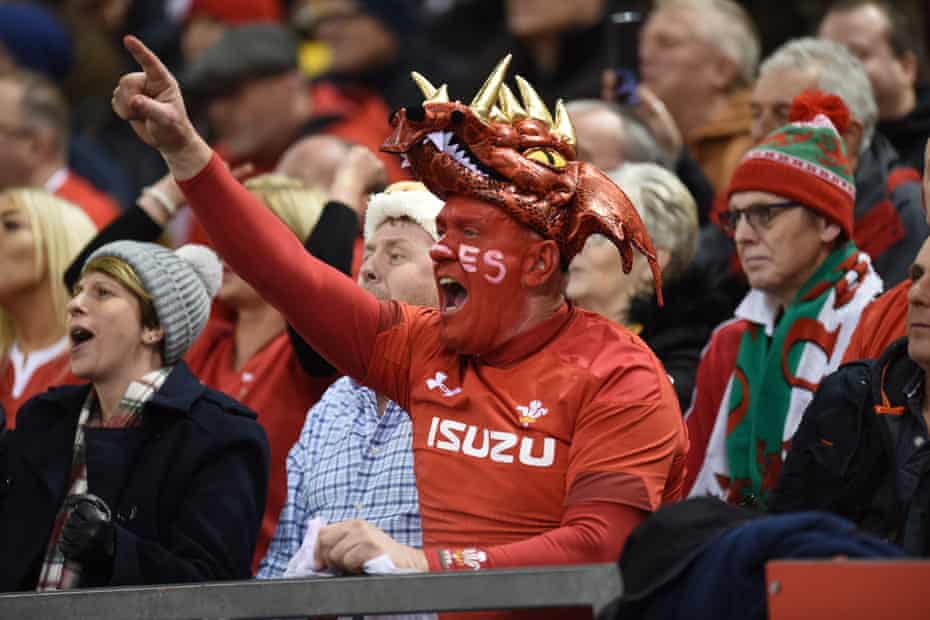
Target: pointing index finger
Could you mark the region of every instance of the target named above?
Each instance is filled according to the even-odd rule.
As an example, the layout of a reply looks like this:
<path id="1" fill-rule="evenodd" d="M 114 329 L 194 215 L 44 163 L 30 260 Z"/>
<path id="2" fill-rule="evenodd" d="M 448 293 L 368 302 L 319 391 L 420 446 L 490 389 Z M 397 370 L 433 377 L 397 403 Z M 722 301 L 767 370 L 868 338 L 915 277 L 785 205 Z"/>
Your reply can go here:
<path id="1" fill-rule="evenodd" d="M 149 79 L 171 81 L 171 74 L 158 57 L 140 40 L 134 36 L 130 35 L 126 35 L 123 40 L 125 47 L 141 67 Z"/>

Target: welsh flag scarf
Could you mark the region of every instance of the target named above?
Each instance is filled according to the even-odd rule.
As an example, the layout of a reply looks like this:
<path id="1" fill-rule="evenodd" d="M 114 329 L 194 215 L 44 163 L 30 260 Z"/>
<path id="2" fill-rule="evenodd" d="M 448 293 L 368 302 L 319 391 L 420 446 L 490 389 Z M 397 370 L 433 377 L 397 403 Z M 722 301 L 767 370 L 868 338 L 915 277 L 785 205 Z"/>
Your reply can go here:
<path id="1" fill-rule="evenodd" d="M 764 326 L 751 322 L 742 336 L 728 392 L 720 406 L 726 422 L 725 448 L 729 472 L 729 500 L 765 508 L 768 493 L 777 482 L 782 462 L 801 417 L 823 376 L 837 367 L 863 307 L 882 287 L 865 254 L 860 254 L 851 241 L 833 252 L 800 290 L 791 304 L 785 308 L 771 335 L 767 335 Z"/>

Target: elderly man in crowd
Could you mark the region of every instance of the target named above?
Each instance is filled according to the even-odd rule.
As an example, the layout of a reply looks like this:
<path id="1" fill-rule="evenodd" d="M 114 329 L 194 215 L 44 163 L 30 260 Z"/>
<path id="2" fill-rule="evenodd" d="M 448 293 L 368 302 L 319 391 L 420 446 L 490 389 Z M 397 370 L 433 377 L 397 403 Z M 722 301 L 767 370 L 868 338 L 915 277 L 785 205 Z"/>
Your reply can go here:
<path id="1" fill-rule="evenodd" d="M 412 427 L 408 415 L 398 404 L 345 376 L 336 382 L 309 412 L 299 439 L 288 455 L 288 498 L 280 516 L 275 536 L 257 574 L 260 579 L 300 574 L 310 567 L 291 562 L 306 537 L 310 519 L 321 518 L 331 523 L 360 519 L 372 523 L 400 544 L 422 547 L 420 520 L 411 449 Z M 365 224 L 365 254 L 359 279 L 360 286 L 378 298 L 431 307 L 439 305 L 428 251 L 437 239 L 435 219 L 443 203 L 419 183 L 401 182 L 371 197 Z"/>
<path id="2" fill-rule="evenodd" d="M 643 81 L 675 123 L 667 128 L 678 136 L 659 138 L 662 144 L 678 144 L 678 150 L 684 147 L 700 167 L 715 190 L 720 191 L 725 187 L 739 160 L 752 144 L 750 133 L 749 93 L 760 55 L 760 43 L 751 18 L 742 7 L 730 0 L 659 0 L 645 25 L 640 42 L 640 59 Z M 676 160 L 680 153 L 672 153 Z"/>
<path id="3" fill-rule="evenodd" d="M 602 231 L 629 257 L 635 248 L 647 255 L 659 283 L 655 251 L 626 195 L 595 169 L 574 159 L 574 135 L 562 105 L 553 118 L 530 84 L 519 79 L 522 103 L 503 83 L 507 59 L 498 65 L 470 105 L 450 101 L 447 90 L 416 76 L 426 98 L 424 105 L 400 110 L 393 119 L 395 130 L 383 148 L 404 156 L 429 189 L 447 201 L 436 221 L 439 240 L 431 250 L 439 296 L 439 310 L 380 300 L 301 251 L 281 226 L 238 185 L 187 119 L 177 83 L 159 60 L 138 40 L 127 36 L 126 45 L 144 71 L 124 76 L 114 95 L 114 108 L 148 144 L 158 147 L 226 261 L 284 313 L 313 346 L 342 370 L 410 411 L 423 530 L 423 550 L 400 544 L 368 523 L 352 521 L 323 528 L 317 543 L 316 560 L 327 567 L 359 572 L 366 561 L 385 554 L 401 569 L 453 570 L 615 560 L 632 528 L 661 504 L 680 497 L 687 440 L 674 391 L 659 361 L 643 342 L 619 326 L 564 302 L 562 265 L 577 253 L 592 230 Z M 487 151 L 489 134 L 512 136 L 495 158 Z M 490 173 L 511 175 L 512 185 L 490 182 Z M 533 138 L 533 148 L 517 150 L 520 135 Z"/>
<path id="4" fill-rule="evenodd" d="M 68 167 L 67 158 L 70 127 L 68 105 L 58 88 L 42 76 L 25 70 L 0 77 L 0 140 L 4 141 L 0 153 L 0 190 L 16 187 L 40 187 L 81 207 L 99 229 L 114 219 L 120 211 L 116 202 Z"/>
<path id="5" fill-rule="evenodd" d="M 233 163 L 250 162 L 261 172 L 273 170 L 284 152 L 296 141 L 305 136 L 320 133 L 332 134 L 366 146 L 375 151 L 390 130 L 386 122 L 388 110 L 384 109 L 377 122 L 366 116 L 363 122 L 350 114 L 355 108 L 333 100 L 331 89 L 308 85 L 299 70 L 296 39 L 283 27 L 269 22 L 229 27 L 213 45 L 187 67 L 181 78 L 186 93 L 204 106 L 220 152 Z M 382 156 L 392 178 L 398 179 L 407 177 L 396 161 Z"/>
<path id="6" fill-rule="evenodd" d="M 607 101 L 578 99 L 566 102 L 565 106 L 574 127 L 578 144 L 578 159 L 588 162 L 602 170 L 613 170 L 626 162 L 653 163 L 664 163 L 664 156 L 648 127 L 634 115 L 618 105 Z"/>
<path id="7" fill-rule="evenodd" d="M 923 41 L 920 37 L 913 17 L 907 15 L 894 3 L 878 0 L 842 0 L 832 5 L 819 26 L 818 37 L 844 44 L 862 61 L 873 89 L 879 113 L 878 131 L 889 139 L 905 163 L 919 170 L 923 168 L 925 142 L 930 135 L 930 88 L 917 83 L 924 54 Z"/>
<path id="8" fill-rule="evenodd" d="M 877 107 L 862 63 L 842 46 L 829 41 L 804 38 L 791 41 L 779 48 L 762 64 L 759 78 L 752 93 L 753 137 L 757 142 L 785 122 L 793 98 L 808 89 L 814 88 L 839 96 L 849 110 L 850 120 L 842 137 L 853 169 L 856 192 L 853 234 L 857 247 L 869 255 L 876 270 L 887 286 L 893 286 L 906 278 L 907 268 L 928 232 L 921 204 L 919 174 L 914 169 L 902 164 L 893 148 L 881 134 L 875 131 Z"/>
<path id="9" fill-rule="evenodd" d="M 752 289 L 736 309 L 735 318 L 716 329 L 702 356 L 697 375 L 694 399 L 687 420 L 691 449 L 688 459 L 688 486 L 692 495 L 715 495 L 733 502 L 764 508 L 781 469 L 783 455 L 821 378 L 838 367 L 863 308 L 883 287 L 866 254 L 858 250 L 852 240 L 854 195 L 852 169 L 841 137 L 850 117 L 840 98 L 809 91 L 794 100 L 788 124 L 776 130 L 748 153 L 735 172 L 727 193 L 728 210 L 721 215 L 721 222 L 733 234 L 738 254 Z"/>

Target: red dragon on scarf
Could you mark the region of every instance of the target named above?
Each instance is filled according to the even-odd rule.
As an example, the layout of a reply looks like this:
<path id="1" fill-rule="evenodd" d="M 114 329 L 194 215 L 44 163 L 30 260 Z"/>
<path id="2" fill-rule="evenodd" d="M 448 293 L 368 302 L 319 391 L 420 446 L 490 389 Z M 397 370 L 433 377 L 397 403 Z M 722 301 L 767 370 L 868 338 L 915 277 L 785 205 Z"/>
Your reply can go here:
<path id="1" fill-rule="evenodd" d="M 556 103 L 554 119 L 534 88 L 520 76 L 516 77 L 522 104 L 504 82 L 510 59 L 509 55 L 500 62 L 469 105 L 450 100 L 446 84 L 436 88 L 418 72 L 411 75 L 426 98 L 420 108 L 401 108 L 390 121 L 394 130 L 382 146 L 383 151 L 401 155 L 404 163 L 432 192 L 443 198 L 451 194 L 466 195 L 498 206 L 521 223 L 546 238 L 556 241 L 566 265 L 583 247 L 589 234 L 602 234 L 615 244 L 622 258 L 624 273 L 632 268 L 634 247 L 649 260 L 658 298 L 661 304 L 661 274 L 654 247 L 639 215 L 624 192 L 595 166 L 575 160 L 575 133 L 561 100 Z"/>

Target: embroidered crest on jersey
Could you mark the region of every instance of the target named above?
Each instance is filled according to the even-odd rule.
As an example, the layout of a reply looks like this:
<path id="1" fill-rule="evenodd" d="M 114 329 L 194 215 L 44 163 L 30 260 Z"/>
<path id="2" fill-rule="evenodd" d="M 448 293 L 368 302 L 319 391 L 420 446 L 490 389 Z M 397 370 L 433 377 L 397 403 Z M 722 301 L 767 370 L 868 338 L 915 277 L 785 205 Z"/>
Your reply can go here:
<path id="1" fill-rule="evenodd" d="M 527 407 L 522 405 L 515 407 L 520 415 L 519 420 L 523 425 L 525 427 L 535 423 L 539 418 L 548 414 L 548 408 L 542 406 L 541 400 L 532 400 Z"/>

